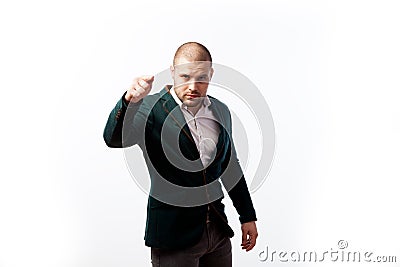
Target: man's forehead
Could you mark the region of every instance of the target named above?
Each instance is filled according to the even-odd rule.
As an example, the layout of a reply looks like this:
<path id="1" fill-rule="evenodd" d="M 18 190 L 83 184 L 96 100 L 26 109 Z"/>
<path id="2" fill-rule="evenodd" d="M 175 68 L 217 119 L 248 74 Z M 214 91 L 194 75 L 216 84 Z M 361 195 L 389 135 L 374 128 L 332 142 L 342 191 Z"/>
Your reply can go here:
<path id="1" fill-rule="evenodd" d="M 200 62 L 198 61 L 194 62 L 191 62 L 180 64 L 175 65 L 174 68 L 179 72 L 206 72 L 210 71 L 211 67 L 211 62 L 207 62 L 203 61 Z"/>

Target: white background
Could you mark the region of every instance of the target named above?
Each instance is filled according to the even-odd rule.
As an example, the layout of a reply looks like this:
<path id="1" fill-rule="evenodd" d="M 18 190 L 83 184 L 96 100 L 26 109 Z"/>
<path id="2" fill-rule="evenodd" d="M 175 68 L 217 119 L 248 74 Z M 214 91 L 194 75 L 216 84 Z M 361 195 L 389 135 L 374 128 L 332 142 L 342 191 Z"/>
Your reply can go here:
<path id="1" fill-rule="evenodd" d="M 400 219 L 398 215 L 399 192 L 400 110 L 399 102 L 400 45 L 399 28 L 399 1 L 149 1 L 138 3 L 131 1 L 3 1 L 0 5 L 1 137 L 0 224 L 0 267 L 41 266 L 75 267 L 126 266 L 150 266 L 150 251 L 144 244 L 146 196 L 132 180 L 124 162 L 122 150 L 107 148 L 102 139 L 102 133 L 108 114 L 134 77 L 143 74 L 155 74 L 167 68 L 177 47 L 187 41 L 198 41 L 209 47 L 215 62 L 229 66 L 249 77 L 259 88 L 265 97 L 274 118 L 277 139 L 275 159 L 270 174 L 261 188 L 252 195 L 258 217 L 259 240 L 256 248 L 248 254 L 240 250 L 240 224 L 229 198 L 225 199 L 229 221 L 237 234 L 232 238 L 234 266 L 307 266 L 311 264 L 260 262 L 257 254 L 267 246 L 272 250 L 328 251 L 337 249 L 338 239 L 347 240 L 351 251 L 371 251 L 378 255 L 396 255 L 400 262 Z M 317 266 L 342 266 L 339 262 L 326 262 Z M 363 263 L 367 266 L 397 266 L 389 264 Z"/>

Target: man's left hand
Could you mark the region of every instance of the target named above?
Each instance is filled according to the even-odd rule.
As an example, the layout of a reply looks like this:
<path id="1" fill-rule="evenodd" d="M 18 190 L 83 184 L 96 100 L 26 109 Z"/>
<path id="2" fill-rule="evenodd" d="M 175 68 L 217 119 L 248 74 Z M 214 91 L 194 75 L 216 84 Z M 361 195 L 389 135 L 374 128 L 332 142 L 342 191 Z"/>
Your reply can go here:
<path id="1" fill-rule="evenodd" d="M 258 235 L 257 229 L 255 221 L 250 221 L 252 222 L 243 223 L 241 227 L 242 233 L 242 243 L 241 246 L 243 247 L 241 248 L 246 250 L 246 252 L 249 251 L 255 246 L 257 237 Z"/>

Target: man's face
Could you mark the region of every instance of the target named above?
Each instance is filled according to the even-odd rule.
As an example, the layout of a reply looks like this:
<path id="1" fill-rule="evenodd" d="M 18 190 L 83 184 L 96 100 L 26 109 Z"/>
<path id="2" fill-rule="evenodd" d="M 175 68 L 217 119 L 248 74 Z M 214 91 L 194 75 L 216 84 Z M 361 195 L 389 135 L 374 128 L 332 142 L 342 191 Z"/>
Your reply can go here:
<path id="1" fill-rule="evenodd" d="M 176 65 L 171 67 L 171 74 L 174 81 L 174 88 L 176 93 L 178 97 L 183 103 L 189 107 L 194 107 L 198 106 L 206 95 L 208 87 L 208 84 L 211 79 L 213 72 L 213 70 L 211 66 L 211 62 L 197 61 L 190 61 L 183 57 L 181 57 L 176 61 Z"/>

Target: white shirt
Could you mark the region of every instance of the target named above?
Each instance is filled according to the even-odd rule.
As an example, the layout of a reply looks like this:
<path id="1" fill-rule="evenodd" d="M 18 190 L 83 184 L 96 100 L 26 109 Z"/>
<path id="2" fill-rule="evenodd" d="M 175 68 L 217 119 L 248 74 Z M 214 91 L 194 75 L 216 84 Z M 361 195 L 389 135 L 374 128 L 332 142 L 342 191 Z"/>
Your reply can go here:
<path id="1" fill-rule="evenodd" d="M 190 130 L 198 150 L 202 162 L 204 167 L 207 167 L 214 159 L 216 155 L 216 146 L 220 132 L 220 129 L 216 119 L 209 107 L 211 105 L 211 101 L 207 96 L 203 98 L 203 102 L 198 112 L 194 115 L 183 102 L 179 99 L 174 90 L 174 86 L 170 90 L 171 95 L 177 104 L 179 105 L 182 112 Z"/>

